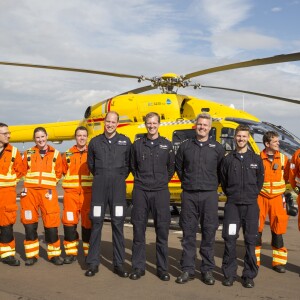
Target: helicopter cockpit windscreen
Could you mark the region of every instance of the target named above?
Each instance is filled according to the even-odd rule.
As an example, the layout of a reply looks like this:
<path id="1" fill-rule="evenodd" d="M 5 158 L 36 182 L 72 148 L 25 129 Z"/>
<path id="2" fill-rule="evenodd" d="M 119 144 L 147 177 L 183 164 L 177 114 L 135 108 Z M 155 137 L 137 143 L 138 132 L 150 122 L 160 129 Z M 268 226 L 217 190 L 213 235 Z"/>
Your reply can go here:
<path id="1" fill-rule="evenodd" d="M 266 122 L 250 122 L 238 120 L 232 120 L 231 120 L 241 124 L 248 125 L 250 128 L 252 137 L 261 151 L 265 148 L 263 142 L 263 136 L 265 132 L 270 131 L 274 131 L 279 134 L 280 142 L 280 151 L 286 155 L 290 158 L 296 150 L 300 148 L 300 139 L 281 126 L 277 126 L 273 124 Z"/>

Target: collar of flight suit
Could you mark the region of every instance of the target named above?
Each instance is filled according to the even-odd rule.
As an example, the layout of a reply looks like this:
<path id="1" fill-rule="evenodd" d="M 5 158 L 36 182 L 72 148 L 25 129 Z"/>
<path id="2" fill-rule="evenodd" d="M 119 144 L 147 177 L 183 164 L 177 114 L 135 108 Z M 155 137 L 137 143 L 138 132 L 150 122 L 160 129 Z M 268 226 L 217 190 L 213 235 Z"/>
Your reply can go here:
<path id="1" fill-rule="evenodd" d="M 240 159 L 240 156 L 243 156 L 245 158 L 249 157 L 251 154 L 252 153 L 253 153 L 251 150 L 247 149 L 247 151 L 243 153 L 238 153 L 235 149 L 233 152 L 233 156 L 237 158 L 238 159 Z"/>
<path id="2" fill-rule="evenodd" d="M 266 153 L 265 148 L 261 153 L 261 158 L 264 159 L 268 159 L 268 155 Z M 278 159 L 279 158 L 280 160 L 280 152 L 278 151 L 277 150 L 274 154 L 274 159 Z"/>
<path id="3" fill-rule="evenodd" d="M 5 144 L 1 152 L 0 153 L 0 159 L 4 154 L 6 152 L 12 152 L 12 148 L 13 146 L 8 143 L 6 144 Z"/>
<path id="4" fill-rule="evenodd" d="M 73 145 L 72 148 L 69 149 L 69 151 L 71 151 L 73 153 L 88 152 L 88 145 L 85 145 L 85 149 L 83 151 L 79 151 L 77 147 L 77 145 Z"/>
<path id="5" fill-rule="evenodd" d="M 108 138 L 104 135 L 106 134 L 104 133 L 99 136 L 101 141 L 109 145 L 114 144 L 118 141 L 119 137 L 119 135 L 116 131 L 116 133 L 111 139 L 106 139 Z M 110 140 L 111 142 L 112 143 L 107 142 Z"/>
<path id="6" fill-rule="evenodd" d="M 199 146 L 199 143 L 202 143 L 203 144 L 202 147 L 211 144 L 215 145 L 214 139 L 213 141 L 211 138 L 208 138 L 208 140 L 203 142 L 198 141 L 196 135 L 193 139 L 192 137 L 192 140 L 195 144 Z"/>
<path id="7" fill-rule="evenodd" d="M 157 145 L 154 146 L 156 146 L 162 143 L 163 139 L 160 135 L 159 133 L 157 140 L 156 138 L 157 142 Z M 144 145 L 148 144 L 147 143 L 147 140 L 151 140 L 147 138 L 147 134 L 146 133 L 143 137 L 143 141 L 142 139 Z"/>

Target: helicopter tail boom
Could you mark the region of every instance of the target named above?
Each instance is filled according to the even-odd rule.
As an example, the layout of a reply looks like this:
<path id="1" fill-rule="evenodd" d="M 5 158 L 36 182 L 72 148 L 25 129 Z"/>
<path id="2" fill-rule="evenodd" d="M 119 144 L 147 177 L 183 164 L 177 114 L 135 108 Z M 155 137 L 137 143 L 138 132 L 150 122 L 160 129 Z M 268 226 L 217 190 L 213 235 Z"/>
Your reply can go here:
<path id="1" fill-rule="evenodd" d="M 79 120 L 72 121 L 61 122 L 49 123 L 38 124 L 22 125 L 17 125 L 9 126 L 10 132 L 11 130 L 11 135 L 10 142 L 13 143 L 25 142 L 29 142 L 33 141 L 33 132 L 36 127 L 43 127 L 46 129 L 48 136 L 48 140 L 53 142 L 57 142 L 59 143 L 65 140 L 70 140 L 74 139 L 74 133 L 76 128 L 80 125 L 81 121 Z"/>

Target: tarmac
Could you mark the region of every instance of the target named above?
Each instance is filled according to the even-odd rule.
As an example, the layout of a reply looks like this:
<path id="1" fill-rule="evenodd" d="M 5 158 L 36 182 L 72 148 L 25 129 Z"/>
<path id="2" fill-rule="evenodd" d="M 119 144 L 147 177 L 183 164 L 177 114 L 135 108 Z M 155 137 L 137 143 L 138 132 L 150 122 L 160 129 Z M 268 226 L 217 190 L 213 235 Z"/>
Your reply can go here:
<path id="1" fill-rule="evenodd" d="M 196 264 L 196 279 L 185 284 L 176 284 L 175 279 L 180 273 L 181 242 L 182 232 L 176 228 L 170 230 L 169 241 L 169 271 L 172 279 L 167 282 L 161 281 L 156 275 L 155 252 L 155 229 L 151 226 L 147 228 L 146 236 L 147 240 L 146 251 L 147 260 L 146 275 L 140 279 L 135 281 L 125 278 L 121 278 L 113 273 L 112 258 L 111 227 L 109 222 L 104 223 L 102 234 L 101 253 L 101 264 L 98 273 L 93 277 L 88 277 L 84 275 L 86 268 L 81 245 L 77 261 L 70 265 L 56 266 L 50 263 L 47 258 L 43 226 L 39 221 L 40 258 L 34 266 L 25 266 L 25 254 L 23 245 L 24 235 L 24 229 L 18 218 L 17 222 L 14 227 L 16 242 L 16 257 L 21 260 L 21 266 L 13 267 L 0 263 L 0 299 L 42 300 L 47 299 L 140 299 L 234 299 L 300 299 L 300 234 L 298 230 L 296 217 L 290 218 L 287 234 L 284 235 L 285 245 L 288 249 L 288 261 L 286 274 L 279 274 L 272 270 L 272 250 L 270 245 L 271 237 L 269 226 L 266 225 L 263 235 L 263 246 L 261 258 L 261 265 L 258 276 L 255 280 L 255 287 L 251 289 L 244 288 L 239 277 L 232 287 L 223 287 L 222 282 L 223 277 L 221 267 L 224 245 L 221 235 L 222 224 L 216 234 L 215 253 L 216 267 L 214 273 L 216 283 L 212 286 L 205 285 L 200 279 L 199 267 L 200 263 L 200 257 L 198 252 L 201 238 L 201 233 L 197 235 L 198 246 Z M 132 227 L 130 223 L 126 221 L 124 229 L 126 252 L 125 268 L 130 271 L 131 265 Z M 242 232 L 237 244 L 238 262 L 238 275 L 241 275 L 243 264 L 243 258 L 245 251 Z M 62 225 L 59 230 L 61 242 L 63 240 Z"/>

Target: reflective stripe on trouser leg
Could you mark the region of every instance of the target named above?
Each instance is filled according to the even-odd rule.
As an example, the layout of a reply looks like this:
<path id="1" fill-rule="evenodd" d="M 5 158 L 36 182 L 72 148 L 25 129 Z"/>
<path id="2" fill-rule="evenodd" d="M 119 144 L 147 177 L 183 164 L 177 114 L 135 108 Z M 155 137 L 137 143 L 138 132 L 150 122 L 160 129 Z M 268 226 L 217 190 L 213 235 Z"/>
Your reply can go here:
<path id="1" fill-rule="evenodd" d="M 257 262 L 257 266 L 260 266 L 260 260 L 261 250 L 261 246 L 256 246 L 255 249 L 255 253 Z"/>
<path id="2" fill-rule="evenodd" d="M 82 239 L 84 255 L 85 256 L 89 255 L 88 254 L 90 244 L 89 243 L 90 238 L 91 234 L 91 229 L 89 228 L 85 228 L 83 225 L 82 227 Z"/>
<path id="3" fill-rule="evenodd" d="M 78 247 L 79 241 L 77 240 L 73 241 L 65 241 L 63 242 L 66 255 L 72 255 L 77 256 L 78 252 Z"/>
<path id="4" fill-rule="evenodd" d="M 15 240 L 12 241 L 8 243 L 0 243 L 0 257 L 1 259 L 5 258 L 9 256 L 15 256 Z"/>
<path id="5" fill-rule="evenodd" d="M 89 247 L 89 243 L 83 242 L 83 246 L 84 256 L 87 256 L 88 255 Z"/>
<path id="6" fill-rule="evenodd" d="M 56 256 L 60 256 L 61 252 L 60 245 L 60 241 L 59 239 L 54 243 L 48 244 L 47 247 L 47 251 L 48 259 L 51 260 L 51 258 Z"/>
<path id="7" fill-rule="evenodd" d="M 274 247 L 272 247 L 273 250 L 272 255 L 273 257 L 272 266 L 281 265 L 286 265 L 287 261 L 287 255 L 288 253 L 287 248 L 283 247 L 279 249 Z"/>
<path id="8" fill-rule="evenodd" d="M 26 257 L 28 260 L 28 258 L 32 258 L 34 257 L 38 258 L 39 254 L 39 243 L 38 239 L 37 239 L 33 241 L 31 240 L 26 240 L 24 241 L 24 245 Z"/>

